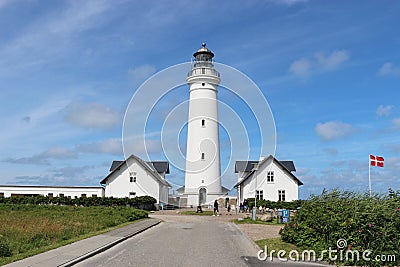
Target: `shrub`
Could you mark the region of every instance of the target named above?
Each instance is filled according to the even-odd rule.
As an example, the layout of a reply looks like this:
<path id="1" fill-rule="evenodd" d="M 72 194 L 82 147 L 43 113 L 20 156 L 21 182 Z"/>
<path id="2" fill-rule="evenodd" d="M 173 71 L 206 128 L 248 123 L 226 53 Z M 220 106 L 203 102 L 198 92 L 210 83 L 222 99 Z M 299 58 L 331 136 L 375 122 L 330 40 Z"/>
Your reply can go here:
<path id="1" fill-rule="evenodd" d="M 347 265 L 366 265 L 370 266 L 389 265 L 395 265 L 399 263 L 400 249 L 399 233 L 400 225 L 400 192 L 389 191 L 389 194 L 385 196 L 379 195 L 370 196 L 352 192 L 342 192 L 338 190 L 334 190 L 329 192 L 324 192 L 319 196 L 311 196 L 309 200 L 304 202 L 292 221 L 283 228 L 280 233 L 283 240 L 294 244 L 305 249 L 312 249 L 319 253 L 330 248 L 346 251 L 347 250 L 358 250 L 362 256 L 362 252 L 368 249 L 374 251 L 371 255 L 371 261 L 364 261 L 361 256 L 359 261 L 342 261 L 336 260 L 335 263 L 343 263 Z M 375 255 L 396 255 L 396 262 L 384 262 L 375 260 Z M 346 246 L 342 248 L 338 246 L 337 242 L 340 238 L 346 240 Z M 329 261 L 327 254 L 325 259 Z"/>
<path id="2" fill-rule="evenodd" d="M 0 237 L 0 257 L 8 257 L 12 256 L 12 252 L 7 241 L 2 237 Z"/>
<path id="3" fill-rule="evenodd" d="M 257 200 L 256 203 L 257 207 L 261 207 L 260 206 L 267 208 L 274 209 L 284 209 L 295 210 L 299 208 L 302 204 L 304 201 L 305 200 L 297 200 L 289 202 L 277 201 L 278 202 L 267 200 Z M 254 202 L 255 204 L 254 198 L 250 198 L 248 199 L 249 207 L 250 209 L 254 207 Z"/>
<path id="4" fill-rule="evenodd" d="M 37 196 L 20 196 L 16 197 L 0 197 L 0 203 L 7 204 L 35 204 L 46 205 L 50 204 L 70 206 L 83 206 L 87 207 L 92 206 L 128 206 L 140 209 L 149 210 L 153 210 L 155 207 L 156 199 L 150 196 L 143 196 L 132 198 L 124 198 L 102 197 L 95 197 L 79 198 L 73 199 L 66 197 L 59 197 Z"/>

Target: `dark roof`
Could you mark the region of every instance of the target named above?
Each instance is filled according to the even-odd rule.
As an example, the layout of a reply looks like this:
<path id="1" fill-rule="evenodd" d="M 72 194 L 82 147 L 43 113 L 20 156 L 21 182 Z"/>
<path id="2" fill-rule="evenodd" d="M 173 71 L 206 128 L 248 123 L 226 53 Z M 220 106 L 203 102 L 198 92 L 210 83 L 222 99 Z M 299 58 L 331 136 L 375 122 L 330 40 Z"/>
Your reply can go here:
<path id="1" fill-rule="evenodd" d="M 235 166 L 235 173 L 242 172 L 250 172 L 255 167 L 253 166 L 259 162 L 260 161 L 236 161 Z"/>
<path id="2" fill-rule="evenodd" d="M 151 163 L 155 169 L 158 173 L 164 173 L 168 174 L 170 173 L 169 166 L 169 162 L 165 161 L 152 161 Z"/>
<path id="3" fill-rule="evenodd" d="M 132 158 L 133 159 L 134 159 L 139 163 L 146 169 L 151 173 L 153 174 L 153 177 L 162 183 L 168 185 L 170 188 L 170 185 L 160 174 L 155 167 L 154 167 L 152 162 L 146 162 L 141 159 L 138 157 L 132 154 L 131 156 L 124 161 L 120 161 L 120 162 L 119 166 L 118 164 L 113 162 L 119 162 L 119 161 L 113 161 L 112 165 L 110 169 L 114 166 L 116 166 L 104 179 L 100 181 L 101 185 L 105 184 L 109 177 L 124 164 L 126 164 L 127 160 Z M 160 165 L 166 168 L 164 168 L 164 169 L 160 167 L 159 169 L 168 171 L 169 174 L 169 164 L 167 161 L 168 167 L 165 167 L 165 165 L 161 164 Z"/>
<path id="4" fill-rule="evenodd" d="M 168 174 L 170 173 L 169 168 L 169 162 L 165 161 L 154 161 L 152 162 L 146 162 L 149 167 L 152 168 L 159 173 L 164 173 Z M 121 161 L 118 160 L 114 161 L 113 161 L 110 168 L 110 172 L 112 172 L 121 166 L 125 161 Z"/>
<path id="5" fill-rule="evenodd" d="M 279 161 L 274 157 L 271 155 L 259 162 L 260 166 L 259 167 L 265 163 L 270 158 L 272 158 L 273 162 L 277 163 L 283 170 L 287 172 L 290 177 L 295 181 L 296 181 L 299 186 L 304 184 L 288 169 L 295 169 L 293 161 L 291 161 L 282 161 L 287 163 L 285 164 L 289 166 L 288 167 L 284 165 L 281 161 Z M 253 175 L 255 171 L 251 169 L 249 173 L 233 187 L 236 187 L 243 183 L 246 180 Z M 290 166 L 290 163 L 291 162 L 291 164 L 294 166 Z"/>
<path id="6" fill-rule="evenodd" d="M 113 161 L 112 163 L 109 171 L 111 172 L 118 168 L 124 161 Z"/>
<path id="7" fill-rule="evenodd" d="M 291 172 L 296 172 L 296 167 L 295 169 L 294 162 L 292 161 L 280 161 L 281 164 L 282 162 L 282 166 L 283 164 L 286 168 L 287 169 Z"/>
<path id="8" fill-rule="evenodd" d="M 235 173 L 242 172 L 249 172 L 253 170 L 255 164 L 259 163 L 259 161 L 236 161 L 235 166 Z M 279 161 L 285 168 L 291 172 L 296 171 L 296 169 L 293 161 Z"/>

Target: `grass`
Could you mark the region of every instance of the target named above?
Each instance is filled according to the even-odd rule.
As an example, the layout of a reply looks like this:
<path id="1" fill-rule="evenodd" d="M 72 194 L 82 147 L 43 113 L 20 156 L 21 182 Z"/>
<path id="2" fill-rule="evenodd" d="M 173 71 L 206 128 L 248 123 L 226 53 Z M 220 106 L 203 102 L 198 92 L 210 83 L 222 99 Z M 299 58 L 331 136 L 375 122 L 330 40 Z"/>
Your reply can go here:
<path id="1" fill-rule="evenodd" d="M 7 257 L 0 257 L 0 265 L 5 264 L 74 242 L 87 237 L 102 233 L 122 225 L 127 224 L 133 221 L 148 217 L 148 212 L 127 207 L 90 207 L 35 205 L 8 205 L 0 204 L 0 239 L 2 246 L 2 252 L 6 248 L 11 252 L 11 256 Z"/>
<path id="2" fill-rule="evenodd" d="M 202 213 L 198 213 L 195 211 L 184 211 L 180 212 L 180 214 L 187 215 L 191 215 L 206 216 L 211 216 L 213 215 L 213 211 L 209 210 L 203 210 L 203 212 Z"/>
<path id="3" fill-rule="evenodd" d="M 287 258 L 289 254 L 290 251 L 295 250 L 301 255 L 302 251 L 303 250 L 294 245 L 286 242 L 282 241 L 280 237 L 276 238 L 265 239 L 259 240 L 254 242 L 265 252 L 265 245 L 267 248 L 268 259 L 270 257 L 270 253 L 272 250 L 276 250 L 275 251 L 272 255 L 273 257 L 277 257 L 277 253 L 279 250 L 283 250 L 287 253 L 283 256 L 280 257 L 285 258 Z"/>
<path id="4" fill-rule="evenodd" d="M 247 217 L 242 220 L 238 220 L 238 219 L 233 220 L 234 223 L 239 224 L 256 224 L 273 225 L 279 225 L 283 227 L 285 225 L 281 223 L 277 223 L 275 218 L 274 220 L 270 222 L 266 222 L 261 220 L 258 218 L 256 220 L 252 220 L 252 218 L 248 217 Z"/>

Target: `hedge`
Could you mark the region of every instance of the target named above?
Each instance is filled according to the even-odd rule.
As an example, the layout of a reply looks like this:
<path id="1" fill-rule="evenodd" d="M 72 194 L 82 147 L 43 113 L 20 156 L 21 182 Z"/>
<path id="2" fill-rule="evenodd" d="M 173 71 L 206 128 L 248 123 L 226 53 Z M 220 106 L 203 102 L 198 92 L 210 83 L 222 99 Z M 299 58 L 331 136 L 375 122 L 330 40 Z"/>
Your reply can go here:
<path id="1" fill-rule="evenodd" d="M 329 192 L 324 192 L 318 196 L 311 196 L 309 200 L 304 202 L 294 218 L 282 229 L 280 233 L 283 240 L 294 244 L 303 249 L 312 249 L 319 255 L 325 250 L 332 248 L 343 253 L 347 251 L 358 251 L 360 260 L 344 259 L 331 260 L 325 253 L 324 260 L 337 264 L 372 266 L 388 266 L 399 265 L 400 261 L 400 191 L 395 192 L 391 189 L 387 195 L 375 195 L 371 197 L 367 194 L 344 191 L 334 190 Z M 396 258 L 394 262 L 377 259 L 376 255 L 394 255 Z M 362 253 L 367 250 L 371 250 L 370 260 L 363 260 Z"/>
<path id="2" fill-rule="evenodd" d="M 141 196 L 133 198 L 124 198 L 102 197 L 87 197 L 75 198 L 61 197 L 39 196 L 15 196 L 11 197 L 0 197 L 0 203 L 5 204 L 27 204 L 50 205 L 64 205 L 87 206 L 128 206 L 140 209 L 149 210 L 155 209 L 154 204 L 157 202 L 156 199 L 150 196 Z"/>
<path id="3" fill-rule="evenodd" d="M 257 208 L 261 206 L 265 208 L 276 209 L 284 209 L 295 210 L 301 207 L 302 203 L 304 203 L 304 200 L 297 200 L 290 202 L 276 201 L 278 202 L 267 200 L 257 200 L 256 202 Z M 248 199 L 249 207 L 251 210 L 254 206 L 254 198 L 250 198 Z"/>

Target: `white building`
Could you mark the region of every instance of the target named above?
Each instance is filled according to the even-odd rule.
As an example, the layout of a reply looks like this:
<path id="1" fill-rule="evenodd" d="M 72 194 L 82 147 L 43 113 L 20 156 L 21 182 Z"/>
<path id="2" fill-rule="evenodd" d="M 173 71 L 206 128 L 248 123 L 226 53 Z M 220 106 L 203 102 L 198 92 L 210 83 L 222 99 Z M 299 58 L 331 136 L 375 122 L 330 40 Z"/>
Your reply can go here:
<path id="1" fill-rule="evenodd" d="M 105 186 L 105 197 L 113 197 L 120 198 L 125 197 L 150 196 L 156 199 L 159 204 L 168 202 L 168 191 L 171 186 L 169 184 L 165 179 L 165 174 L 169 174 L 169 163 L 164 161 L 146 162 L 134 155 L 132 155 L 124 161 L 113 161 L 110 169 L 110 173 L 99 183 Z"/>
<path id="2" fill-rule="evenodd" d="M 298 187 L 304 184 L 292 173 L 296 171 L 293 161 L 277 161 L 271 154 L 270 156 L 259 161 L 236 161 L 235 166 L 235 173 L 238 173 L 238 183 L 234 186 L 237 190 L 238 199 L 238 203 L 242 203 L 244 199 L 251 198 L 263 199 L 273 201 L 292 201 L 298 199 Z"/>
<path id="3" fill-rule="evenodd" d="M 187 81 L 190 87 L 190 93 L 187 142 L 185 181 L 185 186 L 177 190 L 187 198 L 187 206 L 195 206 L 213 202 L 218 197 L 228 191 L 221 186 L 220 167 L 220 155 L 219 132 L 218 115 L 217 88 L 220 82 L 219 73 L 214 69 L 213 60 L 214 54 L 207 48 L 204 42 L 202 47 L 194 53 L 194 63 L 192 69 L 188 74 Z"/>
<path id="4" fill-rule="evenodd" d="M 43 195 L 41 196 L 62 197 L 76 198 L 83 197 L 104 197 L 104 188 L 99 186 L 100 187 L 80 186 L 46 186 L 24 185 L 0 185 L 0 197 L 25 196 L 36 196 Z"/>

